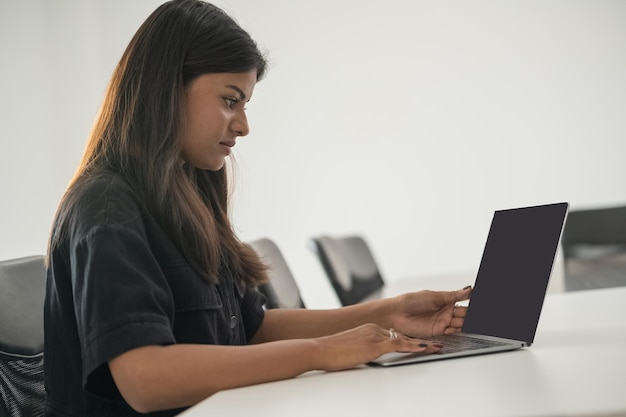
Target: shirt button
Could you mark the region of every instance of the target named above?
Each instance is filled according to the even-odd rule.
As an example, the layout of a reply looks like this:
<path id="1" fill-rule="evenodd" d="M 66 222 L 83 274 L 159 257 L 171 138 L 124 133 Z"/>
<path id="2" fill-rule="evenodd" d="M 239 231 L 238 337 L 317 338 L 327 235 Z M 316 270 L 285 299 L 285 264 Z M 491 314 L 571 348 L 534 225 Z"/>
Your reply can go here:
<path id="1" fill-rule="evenodd" d="M 230 329 L 234 329 L 237 325 L 237 323 L 238 321 L 236 316 L 234 314 L 230 319 Z"/>

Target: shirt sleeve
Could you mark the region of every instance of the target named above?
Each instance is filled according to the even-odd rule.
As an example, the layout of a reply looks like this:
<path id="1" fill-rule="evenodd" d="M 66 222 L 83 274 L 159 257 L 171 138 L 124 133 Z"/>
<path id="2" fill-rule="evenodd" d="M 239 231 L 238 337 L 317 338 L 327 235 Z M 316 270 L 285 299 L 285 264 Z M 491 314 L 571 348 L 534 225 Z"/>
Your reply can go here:
<path id="1" fill-rule="evenodd" d="M 139 216 L 133 221 L 128 221 L 124 224 L 109 224 L 95 227 L 73 246 L 71 261 L 76 320 L 81 344 L 83 367 L 82 373 L 83 385 L 87 391 L 107 397 L 116 389 L 108 368 L 108 361 L 127 351 L 143 346 L 173 344 L 175 340 L 172 329 L 174 306 L 171 290 L 163 273 L 152 253 Z"/>
<path id="2" fill-rule="evenodd" d="M 245 324 L 246 339 L 248 344 L 260 328 L 264 317 L 265 310 L 262 308 L 266 301 L 265 297 L 257 290 L 246 290 L 243 297 L 241 305 L 241 309 L 243 321 Z"/>

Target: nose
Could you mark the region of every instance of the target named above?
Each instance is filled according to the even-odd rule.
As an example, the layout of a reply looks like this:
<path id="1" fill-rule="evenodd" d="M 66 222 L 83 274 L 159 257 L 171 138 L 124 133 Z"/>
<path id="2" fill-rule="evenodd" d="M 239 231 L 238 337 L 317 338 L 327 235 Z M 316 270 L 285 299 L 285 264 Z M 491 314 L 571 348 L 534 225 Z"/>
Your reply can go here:
<path id="1" fill-rule="evenodd" d="M 233 119 L 231 127 L 236 134 L 240 137 L 245 136 L 249 134 L 249 126 L 247 118 L 245 111 L 241 110 L 241 111 L 237 113 L 236 117 Z"/>

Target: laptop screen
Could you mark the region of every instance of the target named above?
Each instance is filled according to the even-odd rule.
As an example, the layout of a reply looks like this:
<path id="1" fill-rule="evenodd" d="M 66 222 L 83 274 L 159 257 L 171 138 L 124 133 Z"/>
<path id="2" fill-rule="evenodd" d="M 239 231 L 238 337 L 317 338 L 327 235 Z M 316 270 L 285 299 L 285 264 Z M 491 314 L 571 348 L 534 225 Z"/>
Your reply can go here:
<path id="1" fill-rule="evenodd" d="M 502 337 L 532 343 L 539 318 L 553 265 L 568 207 L 567 203 L 554 204 L 495 211 L 472 294 L 463 328 L 463 332 Z"/>

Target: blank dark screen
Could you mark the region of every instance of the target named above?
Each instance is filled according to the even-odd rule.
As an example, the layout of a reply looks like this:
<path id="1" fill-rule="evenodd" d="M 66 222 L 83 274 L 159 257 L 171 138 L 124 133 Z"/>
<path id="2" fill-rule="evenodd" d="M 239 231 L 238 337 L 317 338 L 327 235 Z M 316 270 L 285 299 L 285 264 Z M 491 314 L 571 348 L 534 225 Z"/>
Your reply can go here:
<path id="1" fill-rule="evenodd" d="M 524 341 L 532 343 L 542 307 L 568 206 L 567 202 L 555 204 L 496 211 L 492 221 L 463 328 L 464 332 L 495 336 Z"/>

